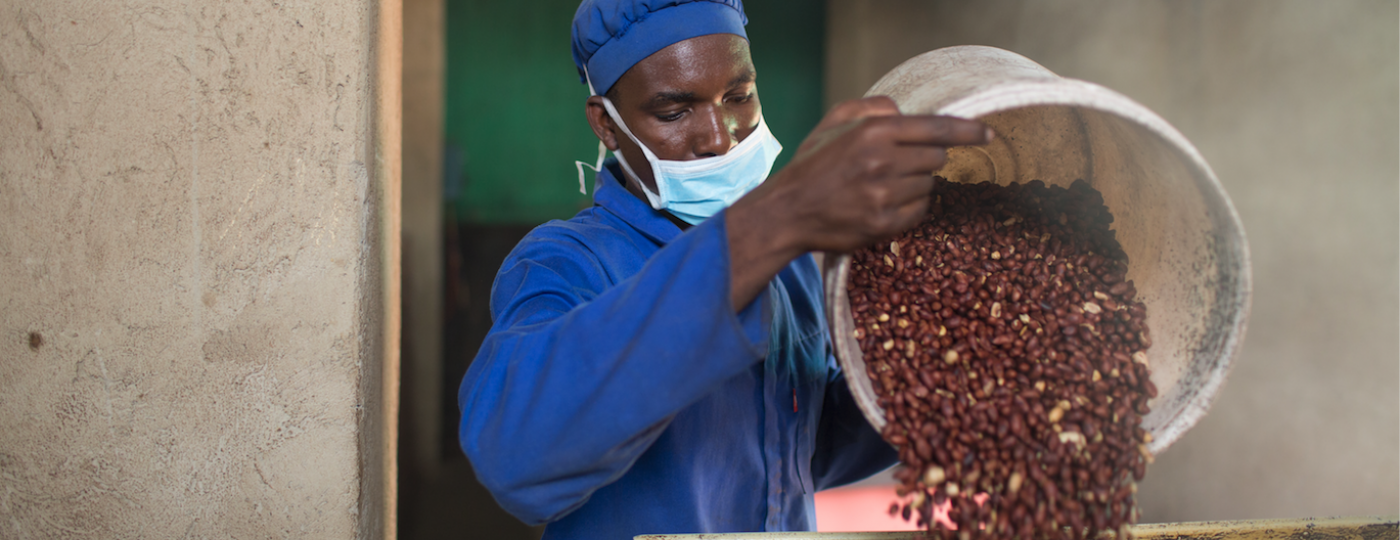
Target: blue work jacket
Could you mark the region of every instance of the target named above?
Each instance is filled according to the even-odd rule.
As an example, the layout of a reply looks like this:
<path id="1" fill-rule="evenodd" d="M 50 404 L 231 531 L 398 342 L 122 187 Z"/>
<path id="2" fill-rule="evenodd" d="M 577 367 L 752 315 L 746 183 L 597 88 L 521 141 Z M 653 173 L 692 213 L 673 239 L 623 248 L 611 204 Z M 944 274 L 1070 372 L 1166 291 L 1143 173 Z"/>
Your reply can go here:
<path id="1" fill-rule="evenodd" d="M 479 479 L 504 509 L 528 524 L 547 523 L 544 539 L 629 539 L 638 534 L 812 530 L 814 492 L 858 480 L 894 464 L 897 454 L 862 417 L 833 358 L 823 309 L 820 273 L 810 255 L 789 264 L 752 303 L 736 313 L 730 301 L 730 262 L 724 213 L 684 231 L 620 185 L 614 159 L 598 175 L 593 206 L 567 221 L 551 221 L 530 232 L 504 261 L 491 291 L 492 328 L 464 378 L 459 394 L 460 442 Z"/>

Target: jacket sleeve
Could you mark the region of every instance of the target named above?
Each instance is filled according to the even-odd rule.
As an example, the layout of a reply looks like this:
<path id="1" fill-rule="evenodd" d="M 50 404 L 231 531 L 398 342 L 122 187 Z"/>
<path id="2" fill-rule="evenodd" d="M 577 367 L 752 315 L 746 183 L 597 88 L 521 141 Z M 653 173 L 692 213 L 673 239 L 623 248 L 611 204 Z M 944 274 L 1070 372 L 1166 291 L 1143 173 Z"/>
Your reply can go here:
<path id="1" fill-rule="evenodd" d="M 736 315 L 730 301 L 730 266 L 723 212 L 686 232 L 652 256 L 638 273 L 611 286 L 595 255 L 576 240 L 564 234 L 548 234 L 517 247 L 499 272 L 492 294 L 493 327 L 470 366 L 459 390 L 460 442 L 480 480 L 503 508 L 529 525 L 557 520 L 583 504 L 595 490 L 619 478 L 659 436 L 675 414 L 766 355 L 769 320 L 767 291 Z"/>
<path id="2" fill-rule="evenodd" d="M 826 390 L 811 469 L 816 489 L 823 490 L 858 481 L 888 468 L 898 461 L 898 453 L 866 420 L 855 401 L 843 372 L 838 368 L 833 371 Z"/>

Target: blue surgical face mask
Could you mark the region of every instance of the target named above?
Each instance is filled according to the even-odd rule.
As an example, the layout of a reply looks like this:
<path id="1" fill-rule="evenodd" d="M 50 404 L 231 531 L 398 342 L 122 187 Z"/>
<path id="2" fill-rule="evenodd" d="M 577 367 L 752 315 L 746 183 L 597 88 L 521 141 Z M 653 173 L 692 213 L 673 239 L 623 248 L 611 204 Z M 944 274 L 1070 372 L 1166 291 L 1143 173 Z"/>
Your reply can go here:
<path id="1" fill-rule="evenodd" d="M 603 97 L 604 105 L 609 114 L 631 140 L 641 148 L 652 170 L 657 189 L 654 194 L 640 179 L 619 150 L 614 153 L 627 175 L 641 187 L 653 209 L 668 211 L 689 224 L 698 224 L 738 200 L 765 180 L 782 148 L 761 117 L 758 126 L 740 143 L 723 155 L 686 161 L 661 160 L 632 134 L 610 101 Z"/>

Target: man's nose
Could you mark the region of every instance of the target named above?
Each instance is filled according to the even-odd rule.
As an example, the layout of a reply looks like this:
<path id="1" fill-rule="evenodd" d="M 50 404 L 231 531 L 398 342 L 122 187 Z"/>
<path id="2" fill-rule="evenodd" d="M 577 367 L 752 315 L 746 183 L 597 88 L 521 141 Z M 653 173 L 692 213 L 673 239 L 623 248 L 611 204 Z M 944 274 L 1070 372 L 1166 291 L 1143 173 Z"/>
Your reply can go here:
<path id="1" fill-rule="evenodd" d="M 737 122 L 716 107 L 709 107 L 704 115 L 704 120 L 695 136 L 694 154 L 700 158 L 724 155 L 738 143 L 734 130 Z"/>

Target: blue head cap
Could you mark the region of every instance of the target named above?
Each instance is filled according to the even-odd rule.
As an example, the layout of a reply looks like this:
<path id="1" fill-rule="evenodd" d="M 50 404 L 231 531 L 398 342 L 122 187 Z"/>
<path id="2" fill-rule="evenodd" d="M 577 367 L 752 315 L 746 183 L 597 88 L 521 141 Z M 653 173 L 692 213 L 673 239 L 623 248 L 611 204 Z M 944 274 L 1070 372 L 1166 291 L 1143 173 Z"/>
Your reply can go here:
<path id="1" fill-rule="evenodd" d="M 744 27 L 747 22 L 741 0 L 583 0 L 574 17 L 572 29 L 572 54 L 582 82 L 592 84 L 593 90 L 600 95 L 606 93 L 627 70 L 643 59 L 675 43 L 704 35 L 728 33 L 747 38 Z"/>

